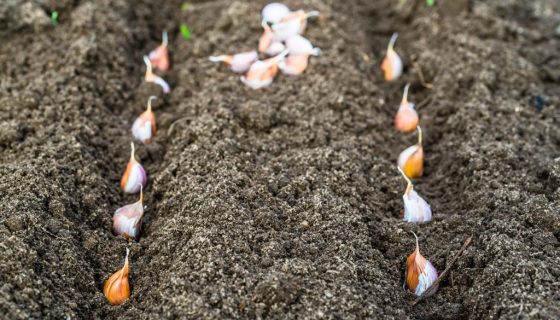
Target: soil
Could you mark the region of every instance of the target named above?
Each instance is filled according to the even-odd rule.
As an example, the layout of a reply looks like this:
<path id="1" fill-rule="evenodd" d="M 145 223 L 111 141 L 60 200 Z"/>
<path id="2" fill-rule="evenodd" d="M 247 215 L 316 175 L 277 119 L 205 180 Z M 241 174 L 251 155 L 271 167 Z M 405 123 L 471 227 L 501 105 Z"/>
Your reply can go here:
<path id="1" fill-rule="evenodd" d="M 560 34 L 560 3 L 555 0 L 525 1 L 490 1 L 442 0 L 434 8 L 414 0 L 287 1 L 290 7 L 321 11 L 323 18 L 310 21 L 305 35 L 324 51 L 301 77 L 279 76 L 270 87 L 256 92 L 243 86 L 235 73 L 206 59 L 210 55 L 253 50 L 260 34 L 259 17 L 264 1 L 191 1 L 187 11 L 180 10 L 182 1 L 83 0 L 41 1 L 7 0 L 0 7 L 0 319 L 147 319 L 176 318 L 363 319 L 367 318 L 424 319 L 560 319 Z M 152 144 L 138 147 L 137 155 L 149 173 L 144 224 L 140 241 L 129 243 L 111 234 L 111 213 L 138 198 L 121 193 L 118 182 L 129 157 L 130 125 L 152 94 L 162 97 L 154 103 L 160 132 Z M 426 174 L 416 181 L 416 190 L 431 203 L 435 220 L 422 226 L 402 222 L 402 194 L 406 185 L 395 168 L 399 152 L 416 141 L 416 136 L 396 133 L 392 120 L 406 82 L 411 82 L 410 100 L 417 103 L 425 134 Z M 441 273 L 469 236 L 474 238 L 435 295 L 411 307 L 414 296 L 402 289 L 405 259 L 414 249 L 413 231 L 420 237 L 420 250 Z M 143 82 L 142 55 L 158 45 L 163 28 L 169 30 L 173 66 L 165 76 L 174 89 L 165 97 L 157 86 Z M 130 247 L 132 298 L 120 306 L 109 306 L 101 290 L 103 282 L 122 265 L 126 246 Z M 400 32 L 396 48 L 406 62 L 404 76 L 396 82 L 384 83 L 379 65 L 392 32 Z M 180 23 L 188 23 L 194 37 L 186 42 L 177 31 Z M 53 8 L 59 12 L 59 24 L 53 27 L 48 18 Z"/>

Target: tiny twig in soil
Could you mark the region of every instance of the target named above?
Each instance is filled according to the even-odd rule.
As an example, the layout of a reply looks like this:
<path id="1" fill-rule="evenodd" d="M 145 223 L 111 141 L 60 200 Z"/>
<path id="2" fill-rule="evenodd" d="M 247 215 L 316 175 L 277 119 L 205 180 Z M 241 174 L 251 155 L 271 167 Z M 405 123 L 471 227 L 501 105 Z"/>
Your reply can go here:
<path id="1" fill-rule="evenodd" d="M 167 136 L 168 134 L 168 136 L 172 134 L 175 126 L 177 123 L 186 120 L 192 120 L 192 117 L 187 116 L 187 117 L 180 118 L 176 120 L 172 123 L 168 129 Z"/>
<path id="2" fill-rule="evenodd" d="M 411 56 L 412 64 L 412 65 L 419 77 L 420 82 L 422 86 L 428 89 L 433 89 L 433 84 L 431 83 L 427 83 L 424 76 L 423 72 L 420 65 L 416 60 L 416 56 L 415 55 Z"/>
<path id="3" fill-rule="evenodd" d="M 422 108 L 430 103 L 432 99 L 432 96 L 429 96 L 423 100 L 415 106 L 416 111 L 417 110 L 421 108 Z"/>
<path id="4" fill-rule="evenodd" d="M 429 295 L 433 290 L 450 271 L 451 269 L 458 259 L 470 244 L 472 240 L 472 235 L 467 239 L 466 239 L 463 245 L 459 251 L 453 258 L 449 264 L 432 285 L 427 289 L 417 298 L 413 301 L 412 300 L 411 304 L 413 307 Z"/>

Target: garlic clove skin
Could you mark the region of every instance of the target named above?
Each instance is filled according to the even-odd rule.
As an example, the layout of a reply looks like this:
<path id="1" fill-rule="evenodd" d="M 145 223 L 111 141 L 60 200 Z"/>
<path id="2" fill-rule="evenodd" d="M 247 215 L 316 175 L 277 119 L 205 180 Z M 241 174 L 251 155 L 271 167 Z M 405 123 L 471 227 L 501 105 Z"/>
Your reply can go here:
<path id="1" fill-rule="evenodd" d="M 289 51 L 290 55 L 297 55 L 304 54 L 318 56 L 322 51 L 318 48 L 314 48 L 310 41 L 302 36 L 298 34 L 292 36 L 286 40 L 286 47 Z"/>
<path id="2" fill-rule="evenodd" d="M 438 273 L 434 266 L 423 256 L 420 253 L 417 239 L 416 242 L 416 249 L 407 259 L 407 267 L 405 277 L 405 284 L 408 289 L 417 296 L 421 295 L 438 279 Z M 429 294 L 432 295 L 437 291 L 437 287 Z"/>
<path id="3" fill-rule="evenodd" d="M 151 142 L 152 137 L 155 136 L 157 131 L 155 115 L 151 108 L 151 101 L 157 98 L 154 96 L 150 96 L 148 103 L 147 110 L 142 113 L 134 122 L 132 128 L 132 133 L 134 138 L 146 144 Z"/>
<path id="4" fill-rule="evenodd" d="M 263 22 L 268 23 L 274 24 L 280 22 L 285 16 L 289 15 L 291 11 L 286 5 L 279 3 L 270 3 L 263 8 L 261 14 L 262 14 Z"/>
<path id="5" fill-rule="evenodd" d="M 394 33 L 391 38 L 388 46 L 386 55 L 381 65 L 381 68 L 384 72 L 384 77 L 386 81 L 393 81 L 397 79 L 402 75 L 403 69 L 403 64 L 402 60 L 398 54 L 394 51 L 394 45 L 398 37 L 398 33 Z"/>
<path id="6" fill-rule="evenodd" d="M 279 62 L 278 66 L 283 74 L 290 75 L 299 75 L 304 72 L 308 65 L 308 61 L 309 55 L 307 54 L 301 54 L 297 55 L 292 55 L 288 56 L 284 61 Z"/>
<path id="7" fill-rule="evenodd" d="M 168 94 L 170 91 L 170 87 L 168 83 L 165 80 L 158 76 L 154 74 L 152 70 L 152 66 L 151 62 L 147 56 L 144 56 L 144 61 L 147 67 L 145 75 L 145 81 L 147 82 L 151 82 L 159 85 L 162 89 L 165 94 Z"/>
<path id="8" fill-rule="evenodd" d="M 126 205 L 118 209 L 114 212 L 112 220 L 113 222 L 113 233 L 118 236 L 122 236 L 127 239 L 138 239 L 140 234 L 141 224 L 141 220 L 143 216 L 144 212 L 142 197 L 141 194 L 140 200 L 132 204 Z"/>
<path id="9" fill-rule="evenodd" d="M 131 293 L 130 288 L 128 276 L 129 272 L 129 263 L 128 259 L 129 253 L 129 249 L 127 248 L 125 263 L 122 269 L 114 273 L 105 283 L 103 288 L 103 292 L 105 296 L 111 305 L 119 305 L 125 302 L 129 298 Z"/>
<path id="10" fill-rule="evenodd" d="M 268 86 L 272 83 L 274 78 L 278 72 L 278 63 L 284 59 L 288 53 L 286 49 L 285 51 L 275 57 L 253 63 L 250 68 L 245 75 L 241 76 L 240 79 L 244 84 L 253 89 L 259 89 Z"/>
<path id="11" fill-rule="evenodd" d="M 141 191 L 141 188 L 145 187 L 147 183 L 147 175 L 144 169 L 140 163 L 136 159 L 134 153 L 134 145 L 135 144 L 131 143 L 131 156 L 124 173 L 121 179 L 121 187 L 124 192 L 133 194 Z"/>
<path id="12" fill-rule="evenodd" d="M 430 206 L 423 198 L 419 196 L 417 192 L 413 188 L 411 184 L 403 196 L 404 208 L 404 221 L 414 223 L 424 223 L 428 222 L 432 220 L 432 211 Z"/>

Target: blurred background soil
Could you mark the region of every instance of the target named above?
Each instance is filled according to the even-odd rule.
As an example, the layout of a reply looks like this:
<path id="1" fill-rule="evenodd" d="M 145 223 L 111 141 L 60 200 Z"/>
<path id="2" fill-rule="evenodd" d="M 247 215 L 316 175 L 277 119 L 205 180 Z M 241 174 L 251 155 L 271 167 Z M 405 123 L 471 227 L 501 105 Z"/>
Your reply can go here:
<path id="1" fill-rule="evenodd" d="M 190 1 L 187 10 L 181 10 L 182 1 L 81 0 L 46 1 L 5 0 L 0 6 L 0 319 L 136 319 L 181 318 L 359 319 L 372 318 L 419 319 L 560 318 L 560 2 L 553 0 L 527 1 L 443 1 L 431 9 L 422 1 L 319 0 L 287 1 L 291 9 L 320 10 L 323 18 L 311 20 L 305 36 L 324 51 L 301 77 L 279 76 L 271 87 L 258 91 L 248 90 L 228 68 L 208 62 L 207 56 L 253 50 L 260 34 L 260 10 L 266 1 Z M 147 208 L 140 242 L 130 243 L 132 298 L 120 307 L 109 306 L 101 291 L 104 280 L 122 266 L 127 241 L 111 235 L 111 213 L 120 206 L 137 200 L 120 192 L 118 181 L 128 159 L 131 123 L 153 93 L 161 97 L 154 105 L 160 131 L 152 145 L 138 147 L 138 156 L 151 177 L 145 196 Z M 395 169 L 399 152 L 416 141 L 416 136 L 396 133 L 392 121 L 406 81 L 412 84 L 410 100 L 417 103 L 425 135 L 426 170 L 415 189 L 431 203 L 435 220 L 421 227 L 402 222 L 402 194 L 406 185 Z M 402 288 L 405 260 L 415 247 L 411 231 L 418 233 L 422 253 L 442 272 L 468 236 L 474 239 L 435 295 L 414 307 L 408 304 L 414 297 Z M 163 28 L 169 30 L 173 64 L 166 78 L 174 89 L 164 98 L 158 87 L 144 82 L 142 56 L 159 44 Z M 393 83 L 383 83 L 379 65 L 392 32 L 400 32 L 396 48 L 406 62 L 404 77 Z M 184 41 L 177 29 L 184 22 L 192 29 L 193 39 Z M 60 25 L 52 26 L 48 17 L 57 9 Z"/>

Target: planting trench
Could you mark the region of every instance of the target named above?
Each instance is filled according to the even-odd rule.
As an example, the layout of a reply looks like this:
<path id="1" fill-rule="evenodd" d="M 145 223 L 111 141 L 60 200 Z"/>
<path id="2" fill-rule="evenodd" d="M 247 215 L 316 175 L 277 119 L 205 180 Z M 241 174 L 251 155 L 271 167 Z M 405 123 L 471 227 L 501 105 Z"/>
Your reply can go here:
<path id="1" fill-rule="evenodd" d="M 393 1 L 289 1 L 290 8 L 319 9 L 325 18 L 311 21 L 305 35 L 324 51 L 300 77 L 279 76 L 269 89 L 250 91 L 227 68 L 207 62 L 208 55 L 253 50 L 259 35 L 259 10 L 265 2 L 193 1 L 188 11 L 182 13 L 180 0 L 156 4 L 146 1 L 57 1 L 61 24 L 52 28 L 37 17 L 15 24 L 22 0 L 2 3 L 0 73 L 0 318 L 8 318 L 292 318 L 507 318 L 520 317 L 555 318 L 559 316 L 560 160 L 558 40 L 553 28 L 560 23 L 560 6 L 553 1 L 524 2 L 510 1 L 444 1 L 436 8 L 426 8 L 421 0 L 398 8 Z M 138 156 L 151 177 L 145 196 L 147 208 L 140 242 L 130 243 L 132 298 L 119 308 L 108 305 L 100 289 L 104 280 L 122 265 L 126 242 L 110 234 L 112 211 L 137 197 L 123 195 L 117 182 L 129 156 L 130 125 L 153 93 L 160 97 L 154 105 L 160 131 L 152 145 L 138 147 Z M 416 141 L 416 136 L 397 134 L 391 124 L 406 81 L 412 82 L 411 100 L 418 103 L 425 135 L 426 171 L 415 187 L 433 205 L 434 221 L 420 227 L 401 222 L 403 180 L 395 169 L 397 153 Z M 405 258 L 415 248 L 411 230 L 419 234 L 421 250 L 441 272 L 469 235 L 474 240 L 434 296 L 414 307 L 407 303 L 414 298 L 402 288 Z M 158 87 L 143 82 L 142 55 L 157 45 L 163 28 L 170 32 L 173 67 L 165 77 L 173 87 L 170 95 L 163 97 Z M 408 61 L 403 80 L 384 84 L 378 67 L 390 34 L 400 31 L 397 50 Z M 175 30 L 184 21 L 193 29 L 193 39 L 185 42 Z M 421 85 L 414 60 L 433 89 Z M 538 95 L 546 99 L 541 111 L 535 102 Z"/>

